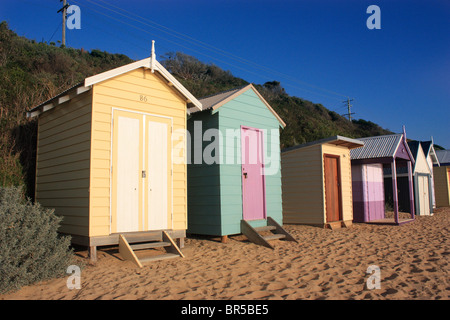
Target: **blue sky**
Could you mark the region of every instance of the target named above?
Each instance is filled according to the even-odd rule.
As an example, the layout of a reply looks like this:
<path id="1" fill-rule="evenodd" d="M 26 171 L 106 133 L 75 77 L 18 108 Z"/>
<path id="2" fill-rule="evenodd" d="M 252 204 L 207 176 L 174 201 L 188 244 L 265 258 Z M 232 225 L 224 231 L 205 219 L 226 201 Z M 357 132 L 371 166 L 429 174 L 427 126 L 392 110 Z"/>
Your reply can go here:
<path id="1" fill-rule="evenodd" d="M 180 51 L 194 56 L 207 63 L 213 63 L 250 82 L 261 84 L 267 81 L 279 80 L 289 94 L 320 103 L 342 115 L 348 111 L 343 102 L 348 97 L 353 98 L 353 117 L 372 121 L 394 132 L 400 132 L 405 124 L 408 138 L 425 141 L 433 136 L 435 143 L 450 150 L 450 1 L 444 0 L 369 0 L 279 0 L 153 0 L 149 1 L 127 0 L 74 0 L 68 2 L 81 8 L 81 30 L 67 30 L 67 45 L 75 48 L 98 49 L 114 53 L 123 53 L 136 60 L 150 56 L 151 40 L 156 40 L 156 51 L 158 56 L 170 51 Z M 1 0 L 0 5 L 0 20 L 6 20 L 11 28 L 20 35 L 39 41 L 61 41 L 61 15 L 55 12 L 62 6 L 58 0 Z M 381 30 L 370 30 L 366 27 L 367 7 L 373 4 L 379 6 L 381 11 Z"/>

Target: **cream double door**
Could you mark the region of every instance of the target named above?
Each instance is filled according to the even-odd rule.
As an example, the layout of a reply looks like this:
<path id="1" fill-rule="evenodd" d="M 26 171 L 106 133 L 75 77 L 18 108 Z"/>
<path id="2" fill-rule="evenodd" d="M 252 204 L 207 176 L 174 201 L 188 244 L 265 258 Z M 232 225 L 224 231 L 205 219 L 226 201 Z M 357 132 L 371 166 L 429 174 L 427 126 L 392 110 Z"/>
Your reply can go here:
<path id="1" fill-rule="evenodd" d="M 171 215 L 171 119 L 145 114 L 114 110 L 113 115 L 112 173 L 111 198 L 111 233 L 167 229 L 172 225 Z"/>

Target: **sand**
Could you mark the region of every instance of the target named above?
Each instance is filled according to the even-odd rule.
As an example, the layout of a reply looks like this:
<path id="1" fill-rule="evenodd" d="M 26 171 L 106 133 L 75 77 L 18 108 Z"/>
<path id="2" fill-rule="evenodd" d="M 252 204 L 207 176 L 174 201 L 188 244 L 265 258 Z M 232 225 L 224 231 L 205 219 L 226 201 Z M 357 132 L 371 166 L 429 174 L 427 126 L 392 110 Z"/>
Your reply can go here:
<path id="1" fill-rule="evenodd" d="M 44 282 L 23 288 L 17 292 L 1 295 L 0 299 L 43 299 L 47 300 L 64 299 L 140 299 L 155 300 L 206 299 L 211 300 L 274 299 L 279 300 L 310 299 L 421 299 L 450 299 L 449 267 L 450 241 L 448 237 L 450 216 L 450 208 L 439 208 L 433 216 L 418 217 L 414 222 L 399 226 L 356 224 L 349 228 L 332 230 L 300 225 L 285 225 L 286 229 L 297 239 L 298 243 L 277 240 L 273 242 L 275 250 L 251 244 L 243 235 L 229 237 L 228 244 L 223 244 L 217 238 L 205 237 L 191 237 L 186 239 L 186 247 L 182 250 L 187 257 L 155 262 L 140 269 L 130 262 L 121 260 L 116 247 L 99 250 L 97 265 L 86 265 L 81 272 L 81 289 L 69 290 L 66 285 L 67 277 Z M 370 276 L 366 271 L 371 264 L 380 267 L 380 289 L 369 289 L 366 284 Z M 76 251 L 78 259 L 86 261 L 87 251 Z"/>

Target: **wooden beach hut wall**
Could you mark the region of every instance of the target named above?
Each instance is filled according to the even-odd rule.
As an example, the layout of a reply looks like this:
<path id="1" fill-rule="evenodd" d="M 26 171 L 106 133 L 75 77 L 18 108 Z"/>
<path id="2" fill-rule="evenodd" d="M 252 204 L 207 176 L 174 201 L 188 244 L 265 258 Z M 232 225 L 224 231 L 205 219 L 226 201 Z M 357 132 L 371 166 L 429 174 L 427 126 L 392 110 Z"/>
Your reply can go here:
<path id="1" fill-rule="evenodd" d="M 353 220 L 352 184 L 350 154 L 350 149 L 362 147 L 364 142 L 340 136 L 336 136 L 296 146 L 283 150 L 281 155 L 282 169 L 283 224 L 305 224 L 329 227 L 333 229 L 351 225 Z"/>
<path id="2" fill-rule="evenodd" d="M 57 215 L 63 217 L 60 232 L 72 235 L 72 243 L 89 246 L 91 259 L 96 260 L 96 246 L 117 245 L 121 235 L 130 242 L 160 240 L 168 235 L 181 246 L 186 233 L 187 223 L 187 172 L 186 163 L 174 163 L 172 148 L 173 144 L 185 144 L 184 137 L 172 138 L 172 131 L 186 129 L 187 108 L 201 110 L 201 105 L 153 56 L 121 67 L 86 78 L 84 81 L 29 111 L 28 116 L 38 118 L 37 162 L 35 199 L 45 207 L 54 208 Z"/>
<path id="3" fill-rule="evenodd" d="M 412 221 L 414 220 L 414 200 L 412 176 L 412 165 L 414 161 L 407 143 L 405 131 L 401 134 L 397 134 L 364 138 L 358 139 L 364 142 L 364 147 L 351 150 L 352 175 L 353 185 L 353 198 L 354 222 L 388 223 L 399 224 Z M 392 196 L 394 216 L 393 219 L 385 217 L 385 188 L 389 186 L 385 186 L 383 168 L 390 168 L 393 175 L 391 180 L 392 190 L 397 190 L 397 167 L 405 168 L 408 175 L 408 189 L 409 199 L 411 206 L 411 219 L 399 219 L 398 192 L 392 192 L 388 195 Z"/>
<path id="4" fill-rule="evenodd" d="M 262 240 L 255 232 L 256 228 L 276 227 L 280 231 L 282 220 L 282 208 L 280 162 L 280 146 L 279 129 L 285 127 L 285 123 L 259 93 L 253 85 L 249 85 L 220 93 L 200 99 L 204 111 L 193 110 L 188 121 L 188 130 L 190 134 L 190 161 L 188 167 L 188 233 L 221 237 L 224 243 L 229 235 L 244 233 L 250 240 L 271 247 L 267 242 Z"/>
<path id="5" fill-rule="evenodd" d="M 436 200 L 436 207 L 443 207 L 450 206 L 450 150 L 436 150 L 436 153 L 439 163 L 434 166 L 434 180 Z"/>

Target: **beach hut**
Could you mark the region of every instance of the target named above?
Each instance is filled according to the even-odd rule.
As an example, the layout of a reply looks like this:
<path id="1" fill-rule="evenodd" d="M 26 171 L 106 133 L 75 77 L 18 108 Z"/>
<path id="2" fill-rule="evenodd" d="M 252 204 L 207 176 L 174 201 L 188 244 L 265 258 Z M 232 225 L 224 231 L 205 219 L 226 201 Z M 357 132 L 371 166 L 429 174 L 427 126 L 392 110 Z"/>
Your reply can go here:
<path id="1" fill-rule="evenodd" d="M 432 195 L 431 193 L 432 203 L 432 209 L 436 208 L 435 192 L 434 181 L 434 166 L 440 167 L 439 161 L 434 146 L 433 138 L 431 138 L 431 141 L 424 141 L 420 142 L 425 157 L 427 162 L 428 167 L 430 168 L 431 174 L 431 189 Z"/>
<path id="2" fill-rule="evenodd" d="M 351 157 L 353 189 L 353 206 L 354 222 L 362 222 L 396 224 L 406 223 L 414 220 L 414 201 L 412 175 L 412 165 L 415 162 L 407 143 L 404 129 L 404 133 L 364 138 L 358 139 L 364 142 L 364 146 L 360 148 L 352 149 L 350 153 Z M 411 210 L 411 218 L 399 218 L 398 194 L 397 181 L 397 167 L 402 172 L 407 172 L 408 176 L 408 193 Z M 392 191 L 388 194 L 393 200 L 392 204 L 394 213 L 394 218 L 385 217 L 385 189 L 392 185 Z M 390 168 L 392 173 L 391 183 L 385 183 L 383 168 Z"/>
<path id="3" fill-rule="evenodd" d="M 282 169 L 283 224 L 305 224 L 329 227 L 333 229 L 351 225 L 353 218 L 352 185 L 350 155 L 350 149 L 362 147 L 364 142 L 340 136 L 336 136 L 296 146 L 283 150 L 281 155 Z"/>
<path id="4" fill-rule="evenodd" d="M 38 117 L 37 161 L 35 199 L 45 207 L 54 208 L 57 215 L 62 216 L 61 233 L 72 235 L 72 243 L 89 246 L 91 259 L 96 260 L 96 247 L 118 244 L 126 248 L 133 242 L 148 242 L 146 247 L 151 247 L 154 240 L 156 246 L 182 247 L 187 227 L 187 200 L 186 163 L 174 163 L 175 156 L 172 151 L 174 145 L 185 145 L 183 134 L 174 139 L 173 132 L 186 130 L 187 110 L 201 110 L 201 103 L 186 90 L 153 56 L 148 58 L 92 76 L 29 111 L 28 117 Z"/>
<path id="5" fill-rule="evenodd" d="M 438 159 L 439 163 L 434 165 L 434 180 L 436 200 L 436 207 L 450 206 L 450 150 L 436 150 L 436 155 Z"/>
<path id="6" fill-rule="evenodd" d="M 433 211 L 433 169 L 432 164 L 437 163 L 437 159 L 433 151 L 429 152 L 432 148 L 431 141 L 429 142 L 409 141 L 408 145 L 414 158 L 414 165 L 412 168 L 414 192 L 415 204 L 415 213 L 418 215 L 431 215 Z M 407 187 L 407 174 L 403 173 L 397 173 L 398 180 L 406 180 L 402 185 Z M 426 155 L 422 146 L 424 146 L 427 150 L 427 155 Z M 405 194 L 406 190 L 399 192 Z"/>
<path id="7" fill-rule="evenodd" d="M 188 175 L 188 233 L 201 235 L 220 236 L 223 242 L 227 241 L 228 236 L 243 233 L 252 241 L 270 247 L 268 240 L 282 238 L 290 240 L 289 235 L 283 233 L 282 224 L 282 208 L 280 162 L 280 146 L 279 131 L 286 126 L 283 121 L 259 93 L 253 85 L 249 85 L 233 89 L 200 99 L 204 111 L 193 110 L 188 121 L 188 129 L 190 136 Z M 262 231 L 270 229 L 273 234 L 266 237 L 261 237 Z"/>

